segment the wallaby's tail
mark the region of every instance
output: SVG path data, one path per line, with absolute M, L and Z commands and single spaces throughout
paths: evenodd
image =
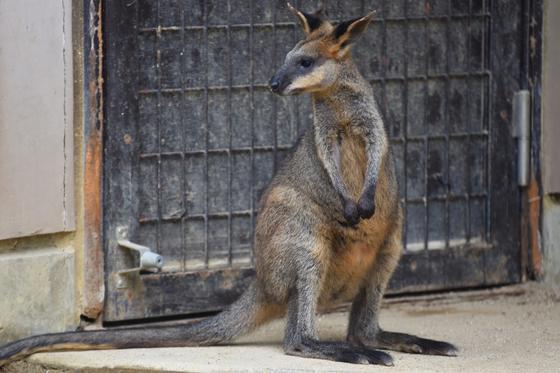
M 225 342 L 249 332 L 258 326 L 280 314 L 282 310 L 278 305 L 266 304 L 255 283 L 253 283 L 238 300 L 227 309 L 215 316 L 188 324 L 184 325 L 105 330 L 48 334 L 28 338 L 8 344 L 0 348 L 0 366 L 23 358 L 37 352 L 75 350 L 91 350 L 137 348 L 158 347 L 176 347 L 217 344 L 221 342 Z

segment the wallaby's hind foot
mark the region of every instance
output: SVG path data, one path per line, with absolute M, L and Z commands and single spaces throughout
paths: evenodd
M 310 339 L 305 339 L 293 346 L 285 346 L 284 351 L 289 355 L 311 358 L 321 359 L 358 364 L 371 364 L 389 366 L 393 366 L 393 358 L 388 354 L 381 351 L 355 346 L 342 342 L 333 342 L 321 341 Z
M 379 331 L 376 336 L 375 341 L 371 342 L 367 341 L 361 341 L 363 345 L 375 348 L 398 351 L 407 353 L 411 353 L 431 355 L 452 356 L 458 356 L 458 348 L 447 342 L 427 339 L 403 333 L 390 332 L 384 331 Z

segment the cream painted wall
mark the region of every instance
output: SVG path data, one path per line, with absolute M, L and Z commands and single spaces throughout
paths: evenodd
M 1 0 L 0 6 L 0 239 L 72 230 L 74 226 L 74 200 L 73 193 L 72 54 L 71 0 L 56 1 L 32 0 Z
M 542 81 L 543 85 L 542 104 L 543 109 L 542 118 L 542 155 L 543 189 L 544 193 L 543 200 L 542 233 L 543 257 L 543 266 L 545 281 L 560 287 L 560 141 L 560 22 L 560 1 L 554 0 L 546 0 L 544 4 L 543 71 Z

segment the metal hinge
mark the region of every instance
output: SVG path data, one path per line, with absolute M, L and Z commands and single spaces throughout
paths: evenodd
M 520 90 L 514 94 L 513 103 L 513 137 L 517 138 L 518 150 L 518 160 L 517 164 L 518 174 L 518 185 L 523 187 L 529 184 L 530 151 L 530 92 L 527 90 Z

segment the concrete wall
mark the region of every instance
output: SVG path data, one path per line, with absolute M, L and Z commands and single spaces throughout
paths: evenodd
M 56 246 L 42 247 L 36 250 L 18 251 L 4 254 L 0 256 L 0 266 L 9 270 L 0 272 L 0 280 L 2 292 L 2 300 L 0 300 L 0 344 L 28 335 L 57 331 L 64 331 L 72 328 L 76 321 L 74 315 L 75 304 L 74 293 L 74 259 L 73 250 L 61 250 Z
M 82 282 L 82 244 L 81 172 L 82 156 L 81 59 L 77 48 L 72 48 L 72 42 L 81 44 L 81 25 L 72 33 L 73 11 L 81 15 L 80 2 L 74 2 L 80 9 L 73 9 L 71 0 L 54 1 L 34 0 L 1 0 L 0 5 L 0 206 L 0 337 L 0 345 L 12 340 L 35 334 L 72 330 L 79 322 Z M 78 36 L 77 40 L 72 41 L 72 35 Z
M 543 255 L 543 268 L 545 280 L 560 287 L 560 107 L 559 103 L 560 97 L 560 22 L 560 1 L 552 0 L 546 0 L 544 12 L 543 77 L 543 103 L 542 154 L 543 188 L 544 193 L 543 202 L 542 233 Z
M 543 202 L 543 216 L 542 229 L 543 251 L 544 260 L 543 261 L 543 268 L 545 281 L 554 286 L 560 287 L 560 196 L 556 195 L 545 195 Z

